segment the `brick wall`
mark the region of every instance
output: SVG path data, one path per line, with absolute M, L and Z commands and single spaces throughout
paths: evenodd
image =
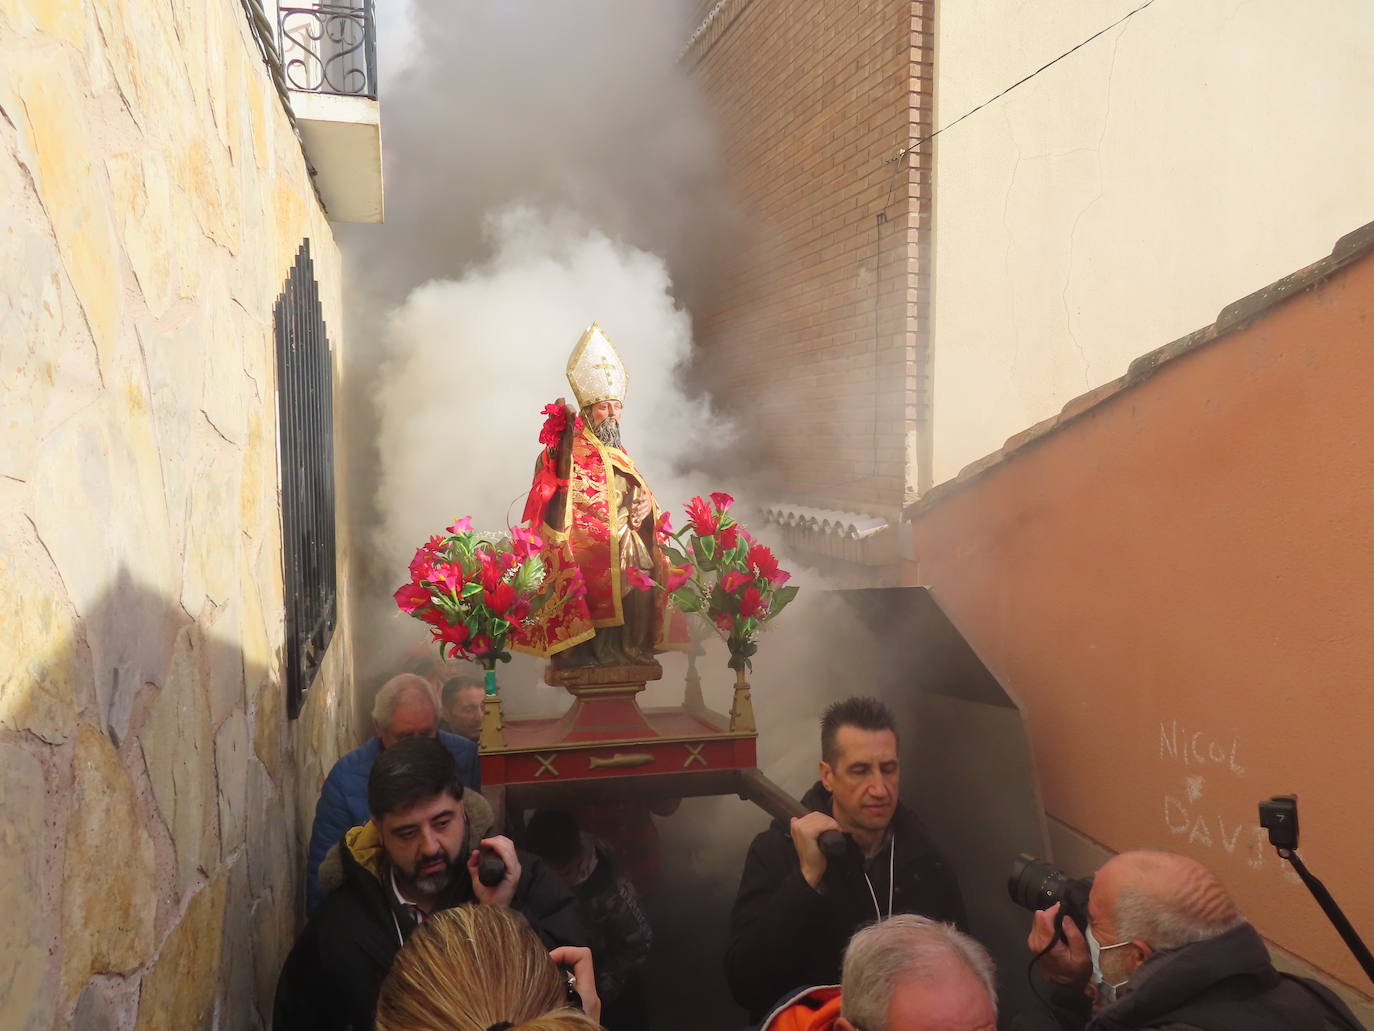
M 893 516 L 918 484 L 919 440 L 928 434 L 925 287 L 921 256 L 929 215 L 929 166 L 924 153 L 896 158 L 909 141 L 929 131 L 931 76 L 927 3 L 908 0 L 727 0 L 682 60 L 701 82 L 722 129 L 730 187 L 750 221 L 745 243 L 729 257 L 716 286 L 693 313 L 705 381 L 754 434 L 768 481 L 759 485 L 772 498 Z

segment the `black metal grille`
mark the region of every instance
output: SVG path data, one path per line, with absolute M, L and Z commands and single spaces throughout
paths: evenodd
M 279 419 L 279 449 L 285 605 L 287 706 L 290 717 L 295 718 L 322 662 L 336 624 L 336 558 L 332 388 L 333 358 L 323 319 L 308 241 L 304 240 L 274 309 Z
M 317 0 L 310 5 L 278 6 L 278 20 L 280 47 L 288 87 L 295 91 L 360 96 L 376 99 L 377 93 L 375 18 L 372 0 Z

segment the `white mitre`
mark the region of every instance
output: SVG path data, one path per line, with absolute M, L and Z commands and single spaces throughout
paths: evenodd
M 567 378 L 580 409 L 608 400 L 624 401 L 628 386 L 628 374 L 623 362 L 612 344 L 599 325 L 594 322 L 584 332 L 570 355 L 566 368 Z

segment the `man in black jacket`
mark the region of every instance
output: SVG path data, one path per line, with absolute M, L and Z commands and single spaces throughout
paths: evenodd
M 1244 918 L 1218 879 L 1194 859 L 1166 852 L 1121 852 L 1098 871 L 1089 897 L 1087 938 L 1070 919 L 1062 922 L 1067 941 L 1056 944 L 1039 960 L 1040 973 L 1057 986 L 1052 998 L 1060 1027 L 1102 1031 L 1363 1031 L 1359 1023 L 1334 994 L 1317 982 L 1277 973 L 1261 937 Z M 1036 913 L 1027 946 L 1038 955 L 1052 942 L 1058 906 Z
M 964 926 L 964 909 L 958 883 L 915 814 L 898 801 L 899 757 L 894 715 L 883 703 L 871 698 L 852 698 L 830 705 L 821 721 L 820 781 L 801 799 L 811 812 L 787 825 L 777 820 L 754 840 L 748 854 L 732 916 L 724 969 L 734 997 L 756 1020 L 788 990 L 810 985 L 839 983 L 843 950 L 857 928 L 896 913 L 913 913 Z M 847 849 L 841 858 L 828 862 L 817 841 L 826 830 L 843 831 Z
M 454 758 L 444 745 L 430 737 L 401 741 L 381 753 L 372 768 L 368 783 L 369 824 L 353 828 L 321 868 L 321 880 L 337 884 L 309 921 L 286 960 L 278 983 L 274 1008 L 273 1031 L 372 1031 L 378 990 L 398 950 L 416 926 L 435 912 L 467 902 L 507 907 L 520 911 L 549 946 L 585 944 L 571 892 L 533 856 L 516 850 L 505 836 L 484 837 L 467 810 L 482 806 L 479 795 L 464 791 Z M 478 845 L 492 848 L 506 863 L 505 878 L 493 887 L 482 885 L 477 877 Z

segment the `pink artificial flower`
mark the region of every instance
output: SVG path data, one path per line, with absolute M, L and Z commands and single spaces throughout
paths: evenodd
M 464 534 L 472 532 L 472 521 L 470 516 L 465 516 L 458 520 L 446 529 L 450 535 Z
M 416 552 L 409 565 L 409 570 L 412 580 L 416 582 L 432 578 L 433 557 L 426 547 L 421 546 Z
M 715 617 L 715 626 L 723 633 L 729 634 L 733 629 L 735 622 L 735 617 L 729 613 L 721 613 Z
M 398 589 L 393 596 L 399 608 L 406 613 L 413 613 L 419 608 L 431 603 L 430 592 L 416 583 L 409 583 Z
M 493 648 L 493 642 L 489 636 L 480 635 L 472 638 L 468 650 L 474 658 L 483 656 L 490 652 Z
M 660 541 L 665 540 L 672 531 L 669 511 L 663 511 L 660 515 L 655 530 L 657 536 Z
M 626 577 L 632 586 L 639 590 L 644 591 L 651 590 L 656 586 L 653 580 L 643 571 L 634 567 L 630 567 L 626 572 Z
M 712 492 L 710 495 L 712 502 L 718 512 L 724 512 L 733 504 L 734 500 L 730 494 L 722 492 Z
M 435 564 L 432 569 L 430 579 L 443 585 L 445 589 L 456 594 L 460 589 L 463 582 L 462 572 L 459 563 L 441 562 Z
M 767 577 L 770 584 L 775 587 L 784 585 L 790 578 L 790 573 L 779 569 Z
M 543 549 L 544 543 L 541 538 L 525 527 L 514 527 L 512 531 L 512 547 L 515 554 L 523 558 L 537 553 Z
M 722 588 L 728 593 L 733 594 L 741 587 L 746 584 L 752 583 L 753 577 L 747 573 L 736 571 L 731 571 L 722 576 L 720 582 Z
M 679 589 L 689 582 L 692 570 L 691 565 L 669 566 L 663 587 L 670 593 Z

